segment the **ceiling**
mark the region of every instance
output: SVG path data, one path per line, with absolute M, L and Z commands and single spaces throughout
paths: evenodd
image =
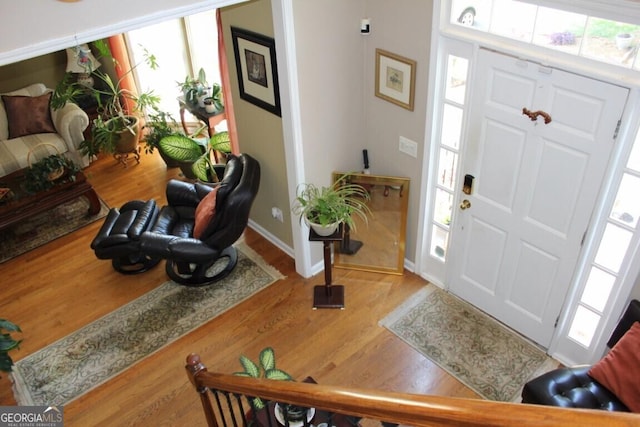
M 111 0 L 107 3 L 103 0 L 78 0 L 74 1 L 52 0 L 25 0 L 21 1 L 2 1 L 0 24 L 3 33 L 0 39 L 0 66 L 45 54 L 78 44 L 91 41 L 168 19 L 241 2 L 245 0 Z

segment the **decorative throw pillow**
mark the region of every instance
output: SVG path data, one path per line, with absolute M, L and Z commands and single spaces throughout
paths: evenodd
M 200 239 L 202 235 L 215 216 L 216 200 L 217 193 L 219 186 L 217 186 L 201 200 L 196 208 L 193 235 L 194 238 Z
M 14 96 L 2 95 L 2 100 L 4 104 L 6 112 L 10 139 L 32 134 L 45 133 L 57 133 L 52 120 L 49 104 L 52 93 L 48 92 L 40 96 Z
M 602 359 L 589 370 L 588 374 L 614 394 L 633 412 L 640 412 L 640 322 L 635 322 L 606 356 Z

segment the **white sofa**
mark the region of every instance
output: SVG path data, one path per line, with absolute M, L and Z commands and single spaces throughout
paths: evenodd
M 69 103 L 62 108 L 57 110 L 50 109 L 51 119 L 56 132 L 30 134 L 10 139 L 9 122 L 5 105 L 0 95 L 0 177 L 29 166 L 28 158 L 29 152 L 33 150 L 30 158 L 31 164 L 40 158 L 59 153 L 69 158 L 82 168 L 86 167 L 89 163 L 88 158 L 80 154 L 79 145 L 84 139 L 83 132 L 89 124 L 89 119 L 86 113 L 75 104 Z M 15 91 L 5 93 L 1 95 L 38 97 L 52 91 L 43 84 L 37 83 Z

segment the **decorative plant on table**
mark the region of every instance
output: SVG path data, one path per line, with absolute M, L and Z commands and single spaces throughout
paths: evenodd
M 194 105 L 198 104 L 200 107 L 204 107 L 203 103 L 205 99 L 211 99 L 217 112 L 223 110 L 223 103 L 222 92 L 220 84 L 215 83 L 210 87 L 207 81 L 205 70 L 200 67 L 197 78 L 186 76 L 184 82 L 177 82 L 178 86 L 181 90 L 184 98 L 187 103 Z
M 22 340 L 16 340 L 11 335 L 12 332 L 21 332 L 21 329 L 13 323 L 4 319 L 0 319 L 0 371 L 11 372 L 14 363 L 8 352 L 18 347 Z
M 25 172 L 25 186 L 28 191 L 33 192 L 37 192 L 47 190 L 59 183 L 75 181 L 76 175 L 80 170 L 74 162 L 60 154 L 55 154 L 44 158 L 32 164 Z
M 337 229 L 340 223 L 344 223 L 352 229 L 356 228 L 353 215 L 360 217 L 366 224 L 368 215 L 371 211 L 367 203 L 370 198 L 368 191 L 360 185 L 348 182 L 348 173 L 335 180 L 330 187 L 319 187 L 310 183 L 304 183 L 298 186 L 298 194 L 292 208 L 293 213 L 299 216 L 300 222 L 305 221 L 312 227 L 316 233 L 322 236 L 332 235 Z
M 181 134 L 166 136 L 159 141 L 160 150 L 170 158 L 187 164 L 194 177 L 206 182 L 217 182 L 219 178 L 217 165 L 213 159 L 215 150 L 224 154 L 231 154 L 231 146 L 228 131 L 223 131 L 215 134 L 207 141 L 203 143 L 193 138 Z M 183 168 L 183 172 L 188 175 L 185 170 Z

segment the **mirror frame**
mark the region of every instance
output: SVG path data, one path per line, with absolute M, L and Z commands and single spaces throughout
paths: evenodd
M 365 186 L 374 186 L 379 185 L 393 187 L 400 187 L 400 210 L 398 213 L 400 216 L 400 225 L 396 236 L 397 250 L 394 250 L 395 262 L 392 267 L 368 264 L 364 262 L 359 262 L 350 256 L 343 255 L 340 250 L 341 241 L 334 243 L 334 267 L 348 269 L 401 275 L 404 271 L 404 266 L 406 235 L 408 204 L 409 200 L 410 178 L 358 173 L 346 173 L 347 178 L 349 182 Z M 345 176 L 344 172 L 333 172 L 332 177 L 332 183 Z M 371 222 L 375 216 L 375 209 L 368 217 L 368 222 Z

